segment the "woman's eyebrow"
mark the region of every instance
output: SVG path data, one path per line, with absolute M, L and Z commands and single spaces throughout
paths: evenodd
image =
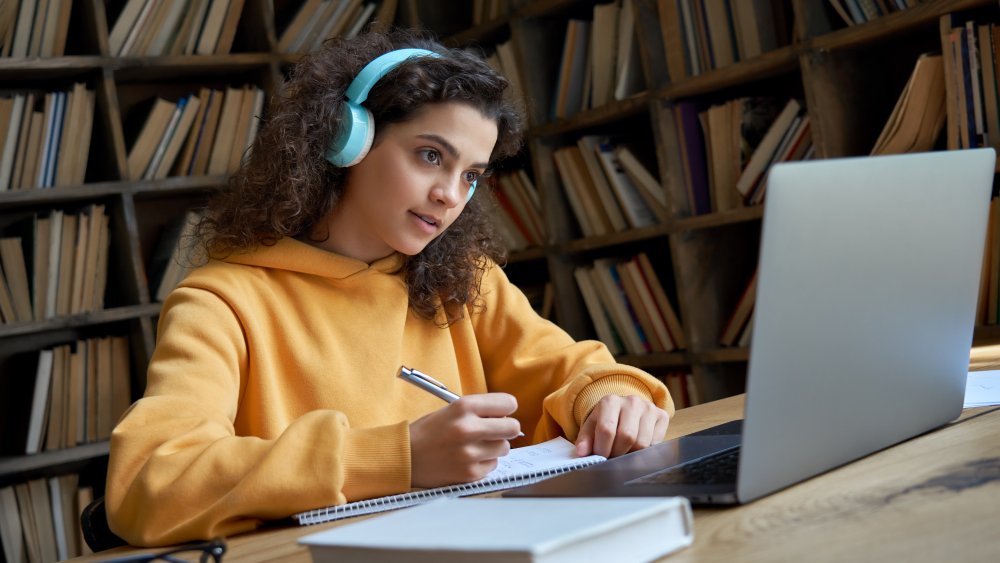
M 456 147 L 444 138 L 439 135 L 433 134 L 420 134 L 416 137 L 424 139 L 431 140 L 441 145 L 451 157 L 457 160 L 461 156 Z M 479 162 L 471 164 L 470 168 L 480 168 L 484 169 L 488 168 L 488 163 Z

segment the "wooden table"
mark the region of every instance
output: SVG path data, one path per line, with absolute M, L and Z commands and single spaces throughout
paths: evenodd
M 916 563 L 923 561 L 1000 561 L 1000 407 L 967 408 L 958 420 L 941 428 L 741 507 L 695 510 L 695 545 L 665 559 L 670 562 L 707 561 L 867 561 Z M 346 520 L 316 526 L 273 529 L 229 538 L 225 561 L 310 561 L 308 551 L 295 543 L 298 537 L 352 521 Z M 676 437 L 742 417 L 743 396 L 737 396 L 678 411 L 670 426 L 668 437 Z M 111 556 L 156 550 L 118 549 L 80 560 L 93 561 Z

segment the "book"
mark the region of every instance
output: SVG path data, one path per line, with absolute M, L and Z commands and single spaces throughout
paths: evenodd
M 110 31 L 108 39 L 109 49 L 112 56 L 119 56 L 130 32 L 147 4 L 151 4 L 152 0 L 128 0 L 115 21 Z
M 193 151 L 187 174 L 192 175 L 206 175 L 212 149 L 214 144 L 225 93 L 221 90 L 212 90 L 209 106 L 206 110 L 200 132 Z
M 222 111 L 218 124 L 214 144 L 211 148 L 211 155 L 208 162 L 207 171 L 209 175 L 221 175 L 227 173 L 232 149 L 239 121 L 239 115 L 246 89 L 227 87 L 222 105 Z
M 623 0 L 618 22 L 618 29 L 615 67 L 616 71 L 614 93 L 614 100 L 622 100 L 643 90 L 645 86 L 639 53 L 639 38 L 636 32 L 635 9 L 633 0 Z
M 195 54 L 204 55 L 209 55 L 214 54 L 217 46 L 225 19 L 229 6 L 229 0 L 214 0 L 209 8 L 204 20 L 202 29 L 196 49 Z
M 155 296 L 157 301 L 163 301 L 176 286 L 192 270 L 192 238 L 200 218 L 199 213 L 193 210 L 187 212 L 181 220 L 170 224 L 165 230 L 155 248 L 151 262 L 150 279 L 159 279 Z
M 574 457 L 575 445 L 561 436 L 542 443 L 514 449 L 499 459 L 497 468 L 478 481 L 420 490 L 377 498 L 357 501 L 303 512 L 293 515 L 293 519 L 300 525 L 310 525 L 355 516 L 380 512 L 421 504 L 439 498 L 473 495 L 497 491 L 534 483 L 559 474 L 605 461 L 604 457 L 597 455 Z
M 616 195 L 611 185 L 598 155 L 599 147 L 605 139 L 595 135 L 585 135 L 576 140 L 585 166 L 600 199 L 601 204 L 611 223 L 614 232 L 620 232 L 626 230 L 629 225 L 616 199 Z
M 780 143 L 803 108 L 795 98 L 788 101 L 782 111 L 768 129 L 761 141 L 743 170 L 736 184 L 736 188 L 745 198 L 749 196 L 760 181 L 764 175 L 765 171 L 770 164 Z
M 33 320 L 33 311 L 29 276 L 27 270 L 21 237 L 5 237 L 0 240 L 0 260 L 10 293 L 17 321 L 26 322 Z
M 658 308 L 666 323 L 672 340 L 677 348 L 682 349 L 686 347 L 686 339 L 678 316 L 673 308 L 648 256 L 645 252 L 641 252 L 634 259 L 638 264 L 644 280 L 652 292 Z
M 220 55 L 229 54 L 231 50 L 236 34 L 238 24 L 242 13 L 245 0 L 231 0 L 222 25 L 214 52 Z
M 871 155 L 894 154 L 909 152 L 924 152 L 932 149 L 937 138 L 944 125 L 946 114 L 943 56 L 923 54 L 919 57 L 912 73 L 901 94 L 872 151 Z
M 601 234 L 592 223 L 584 203 L 584 195 L 574 179 L 572 166 L 567 156 L 568 146 L 553 151 L 552 156 L 560 182 L 562 186 L 573 215 L 576 219 L 582 233 L 585 237 L 589 237 Z
M 614 169 L 621 183 L 631 182 L 636 190 L 642 197 L 659 222 L 665 223 L 669 220 L 670 215 L 666 193 L 659 182 L 651 173 L 634 155 L 627 146 L 617 146 L 614 150 L 614 156 L 617 160 L 619 166 Z M 627 176 L 622 178 L 619 169 Z M 615 159 L 609 159 L 608 163 L 613 163 Z
M 689 70 L 688 59 L 679 4 L 678 0 L 657 0 L 657 10 L 663 38 L 664 54 L 670 82 L 675 83 L 687 78 L 690 74 Z
M 600 165 L 604 171 L 606 179 L 615 195 L 628 222 L 634 228 L 640 228 L 657 224 L 660 220 L 656 212 L 650 205 L 650 200 L 645 197 L 639 188 L 632 180 L 626 172 L 613 145 L 607 142 L 598 144 L 594 148 Z M 667 213 L 664 207 L 663 214 Z M 663 220 L 667 219 L 664 214 Z
M 616 259 L 610 258 L 601 258 L 594 262 L 593 269 L 589 271 L 603 303 L 609 312 L 616 330 L 620 336 L 626 351 L 630 354 L 639 355 L 649 353 L 648 342 L 645 334 L 639 325 L 622 286 L 616 270 Z
M 28 93 L 24 98 L 19 127 L 13 119 L 11 125 L 19 128 L 17 136 L 14 141 L 17 145 L 12 170 L 12 175 L 9 180 L 9 188 L 33 187 L 34 174 L 37 168 L 33 164 L 30 168 L 26 163 L 33 149 L 37 156 L 37 147 L 43 134 L 43 113 L 35 110 L 36 102 L 36 94 Z M 2 171 L 0 171 L 0 181 L 2 181 Z M 37 139 L 32 141 L 31 137 Z
M 497 562 L 614 561 L 618 562 L 651 561 L 691 545 L 693 538 L 693 522 L 689 502 L 680 496 L 651 498 L 525 498 L 443 499 L 420 507 L 327 530 L 301 538 L 300 543 L 308 546 L 314 562 L 362 562 L 373 563 L 406 560 L 446 562 L 462 561 Z
M 606 104 L 613 99 L 614 91 L 616 70 L 618 21 L 621 10 L 620 2 L 615 1 L 608 4 L 598 4 L 593 7 L 593 20 L 590 47 L 591 51 L 590 58 L 592 67 L 591 80 L 591 107 L 598 107 Z
M 129 179 L 134 181 L 142 178 L 152 159 L 153 155 L 165 133 L 177 105 L 161 98 L 156 98 L 138 135 L 129 151 L 127 159 Z
M 188 139 L 188 134 L 201 107 L 201 100 L 196 95 L 190 95 L 178 102 L 177 109 L 181 112 L 173 131 L 169 133 L 169 140 L 166 144 L 163 155 L 152 172 L 152 179 L 165 179 L 173 166 L 182 146 Z
M 752 312 L 755 301 L 757 282 L 757 272 L 755 271 L 746 287 L 740 297 L 736 306 L 724 326 L 719 339 L 722 346 L 732 346 L 736 344 L 744 328 L 746 327 Z
M 0 545 L 2 545 L 5 561 L 12 562 L 26 561 L 28 556 L 26 550 L 16 496 L 12 485 L 0 488 Z
M 44 447 L 45 451 L 60 449 L 64 446 L 66 439 L 66 432 L 69 384 L 69 365 L 70 349 L 69 345 L 62 345 L 54 348 L 50 380 L 51 385 L 49 403 L 49 416 Z
M 300 6 L 294 17 L 288 25 L 282 32 L 279 39 L 278 50 L 282 52 L 291 52 L 290 46 L 298 37 L 304 28 L 308 27 L 309 22 L 313 21 L 317 10 L 320 6 L 322 0 L 305 0 Z
M 605 344 L 611 354 L 618 355 L 622 353 L 624 349 L 621 339 L 614 327 L 609 311 L 603 304 L 591 273 L 593 266 L 582 266 L 574 269 L 574 276 L 599 340 Z
M 53 350 L 41 350 L 39 353 L 31 409 L 28 432 L 25 450 L 25 454 L 35 454 L 41 451 L 42 444 L 46 428 L 48 407 L 53 361 Z
M 7 127 L 0 131 L 0 135 L 6 136 L 0 155 L 0 191 L 6 191 L 10 189 L 19 187 L 19 181 L 12 180 L 12 176 L 15 166 L 15 157 L 18 151 L 20 133 L 25 114 L 30 115 L 32 111 L 31 107 L 26 107 L 27 96 L 18 93 L 8 103 L 10 107 Z
M 143 179 L 154 179 L 166 155 L 168 146 L 170 146 L 172 138 L 177 131 L 189 100 L 192 96 L 188 95 L 181 98 L 172 108 L 171 116 L 161 137 L 142 176 Z

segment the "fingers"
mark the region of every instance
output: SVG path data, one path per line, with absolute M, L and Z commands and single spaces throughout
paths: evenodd
M 601 399 L 584 422 L 578 435 L 576 453 L 581 456 L 593 453 L 608 457 L 615 457 L 644 448 L 663 440 L 669 421 L 667 413 L 647 400 L 636 396 L 625 397 L 610 395 Z
M 464 396 L 447 407 L 455 411 L 460 421 L 456 426 L 461 438 L 467 440 L 513 439 L 520 436 L 520 422 L 516 419 L 508 416 L 515 412 L 517 408 L 517 401 L 513 396 L 505 393 L 488 393 Z
M 479 394 L 466 395 L 452 404 L 459 408 L 464 409 L 471 413 L 481 417 L 505 417 L 514 413 L 517 409 L 517 401 L 514 396 L 506 393 L 485 393 Z

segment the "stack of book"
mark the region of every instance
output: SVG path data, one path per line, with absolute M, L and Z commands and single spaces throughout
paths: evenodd
M 576 144 L 556 149 L 553 153 L 556 169 L 573 213 L 585 237 L 599 236 L 666 222 L 669 218 L 666 193 L 659 182 L 627 146 L 615 144 L 605 137 L 587 135 L 578 139 Z
M 923 0 L 828 0 L 837 13 L 848 26 L 864 23 L 885 15 L 904 10 L 919 5 Z
M 128 342 L 125 336 L 109 336 L 84 340 L 39 351 L 29 416 L 25 418 L 28 422 L 22 453 L 29 454 L 51 451 L 109 439 L 114 426 L 131 403 L 131 393 Z
M 508 40 L 495 45 L 494 52 L 487 57 L 487 62 L 502 75 L 508 79 L 510 83 L 510 87 L 505 91 L 505 95 L 518 103 L 526 103 L 527 101 L 524 96 L 524 89 L 520 78 L 522 75 L 519 62 L 512 41 Z
M 18 93 L 0 98 L 0 191 L 20 189 L 70 186 L 83 184 L 86 174 L 95 106 L 95 92 L 78 82 L 70 91 L 45 93 L 39 92 Z
M 0 5 L 0 57 L 59 57 L 64 55 L 73 4 L 72 0 L 4 0 Z
M 985 147 L 989 146 L 1000 149 L 1000 111 L 998 101 L 1000 90 L 997 79 L 1000 74 L 1000 42 L 996 23 L 980 22 L 964 14 L 953 13 L 942 16 L 939 22 L 942 51 L 942 65 L 946 95 L 945 100 L 947 119 L 947 149 Z
M 604 258 L 596 260 L 593 264 L 579 267 L 574 270 L 574 275 L 598 337 L 614 355 L 625 353 L 636 355 L 667 352 L 685 348 L 686 342 L 680 322 L 648 257 L 644 252 L 632 257 L 623 259 Z
M 499 204 L 492 209 L 493 222 L 509 251 L 516 251 L 544 245 L 545 239 L 544 222 L 542 218 L 540 197 L 532 181 L 525 171 L 521 170 L 501 173 L 495 177 L 493 192 Z
M 659 377 L 667 386 L 676 409 L 682 409 L 702 403 L 701 393 L 697 385 L 693 374 L 682 372 L 671 372 Z
M 766 192 L 766 178 L 771 165 L 778 162 L 812 159 L 815 151 L 812 139 L 810 120 L 801 103 L 794 99 L 782 101 L 766 97 L 737 98 L 705 109 L 695 102 L 679 102 L 674 108 L 691 214 L 698 215 L 762 203 Z
M 161 179 L 171 175 L 218 175 L 231 174 L 237 170 L 255 138 L 264 105 L 264 91 L 255 85 L 221 90 L 201 89 L 197 95 L 192 94 L 173 102 L 156 97 L 128 151 L 129 180 Z
M 108 42 L 112 56 L 147 56 L 228 54 L 232 48 L 245 0 L 128 0 L 116 18 L 109 34 Z
M 606 4 L 598 4 L 593 7 L 593 19 L 570 19 L 567 24 L 560 64 L 550 112 L 552 118 L 564 118 L 589 108 L 599 107 L 615 100 L 620 100 L 641 91 L 645 88 L 635 28 L 634 0 L 619 0 Z
M 360 0 L 305 0 L 289 23 L 280 34 L 278 50 L 287 53 L 305 53 L 319 49 L 323 42 L 334 37 L 350 38 L 356 36 L 372 18 L 377 6 L 374 1 L 364 2 Z
M 671 81 L 675 82 L 752 58 L 790 43 L 792 13 L 788 2 L 781 0 L 658 0 L 658 9 L 668 71 Z
M 911 152 L 925 152 L 933 149 L 944 126 L 946 118 L 946 110 L 943 56 L 923 54 L 918 58 L 914 70 L 904 88 L 872 151 L 871 155 L 895 154 Z M 994 142 L 1000 141 L 1000 122 L 992 123 Z M 991 92 L 994 98 L 993 119 L 997 119 L 995 99 L 995 92 Z
M 749 345 L 752 329 L 752 318 L 755 301 L 757 282 L 757 275 L 755 271 L 723 327 L 719 340 L 721 345 L 729 347 L 734 346 L 745 347 Z
M 6 234 L 20 233 L 20 236 L 7 236 L 0 240 L 0 258 L 3 264 L 3 273 L 0 277 L 0 317 L 4 323 L 21 323 L 89 312 L 103 309 L 107 274 L 109 242 L 109 220 L 103 204 L 91 204 L 78 215 L 56 210 L 46 217 L 32 216 L 5 229 Z
M 0 540 L 3 546 L 3 554 L 7 562 L 40 561 L 59 561 L 91 553 L 83 538 L 80 522 L 80 513 L 94 498 L 93 488 L 86 486 L 80 486 L 78 474 L 69 474 L 56 477 L 40 478 L 21 483 L 0 487 Z

